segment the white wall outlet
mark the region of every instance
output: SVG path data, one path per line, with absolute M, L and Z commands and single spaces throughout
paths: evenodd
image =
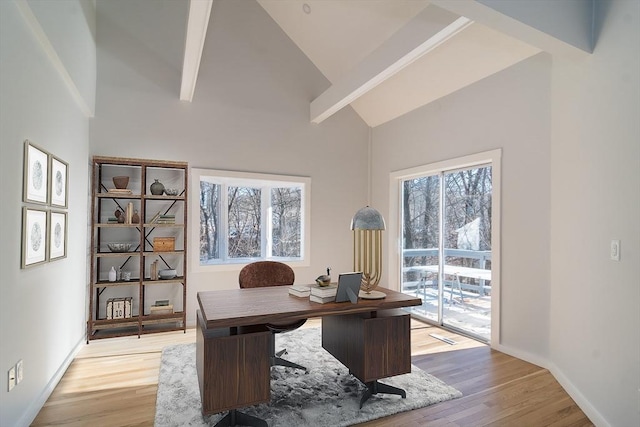
M 620 261 L 620 240 L 611 240 L 610 251 L 610 256 L 611 260 L 618 261 Z
M 15 366 L 13 366 L 9 369 L 8 374 L 8 391 L 10 391 L 15 387 L 16 383 L 16 375 Z
M 21 358 L 16 364 L 16 385 L 23 381 L 23 362 Z

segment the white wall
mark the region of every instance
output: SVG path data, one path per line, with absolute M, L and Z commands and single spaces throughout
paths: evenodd
M 599 36 L 592 56 L 577 62 L 554 57 L 552 105 L 551 278 L 551 315 L 550 352 L 561 382 L 571 391 L 579 393 L 590 405 L 584 408 L 599 425 L 624 426 L 640 426 L 640 92 L 640 2 L 634 1 L 599 2 L 597 29 Z M 617 262 L 609 260 L 610 239 L 621 239 L 621 260 Z
M 368 128 L 349 107 L 319 126 L 310 124 L 308 114 L 309 102 L 328 87 L 329 83 L 257 3 L 248 1 L 218 1 L 214 4 L 193 104 L 179 101 L 180 77 L 184 23 L 175 17 L 186 14 L 186 2 L 162 1 L 159 7 L 148 8 L 149 0 L 124 2 L 98 2 L 97 19 L 98 79 L 96 117 L 91 124 L 91 154 L 102 155 L 187 161 L 191 167 L 307 176 L 311 176 L 311 267 L 296 268 L 296 282 L 311 282 L 330 265 L 335 272 L 352 270 L 352 239 L 349 227 L 351 216 L 366 203 Z M 188 276 L 187 323 L 194 324 L 197 291 L 237 287 L 238 268 L 233 271 L 213 273 L 190 271 Z M 197 200 L 191 200 L 190 209 L 198 208 Z
M 373 130 L 374 151 L 373 204 L 388 213 L 388 172 L 503 146 L 501 348 L 549 368 L 596 425 L 627 426 L 640 424 L 640 134 L 640 34 L 640 2 L 623 0 L 598 3 L 595 33 L 598 37 L 593 54 L 580 59 L 550 58 L 544 53 Z M 622 240 L 621 262 L 609 261 L 610 239 Z
M 549 243 L 550 193 L 549 182 L 550 160 L 549 156 L 550 114 L 550 60 L 547 54 L 539 54 L 510 68 L 440 100 L 373 129 L 373 205 L 389 216 L 389 176 L 391 172 L 502 147 L 502 204 L 501 341 L 502 345 L 539 358 L 545 358 L 548 354 L 549 298 Z
M 3 201 L 0 205 L 0 245 L 2 249 L 0 299 L 0 426 L 26 426 L 32 421 L 76 349 L 84 340 L 86 325 L 86 248 L 88 152 L 88 118 L 84 115 L 25 22 L 13 1 L 0 1 L 0 149 L 0 171 Z M 20 267 L 23 154 L 25 138 L 69 163 L 68 258 L 24 269 Z M 66 10 L 51 10 L 52 26 L 59 31 L 65 28 L 91 52 L 90 35 L 95 24 L 91 2 L 65 1 Z M 6 386 L 7 370 L 20 359 L 24 362 L 24 380 L 9 393 Z M 91 81 L 91 67 L 67 61 L 68 70 L 75 75 L 81 75 L 85 82 Z M 88 16 L 80 10 L 89 10 Z

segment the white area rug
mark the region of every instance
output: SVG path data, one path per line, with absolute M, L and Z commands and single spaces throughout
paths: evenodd
M 461 392 L 414 366 L 411 373 L 384 379 L 380 382 L 405 389 L 407 395 L 406 399 L 390 394 L 373 394 L 360 410 L 359 403 L 365 388 L 343 365 L 321 347 L 321 328 L 303 328 L 288 333 L 276 335 L 276 349 L 288 348 L 289 353 L 283 357 L 309 368 L 309 373 L 284 367 L 271 367 L 271 402 L 238 409 L 243 412 L 266 420 L 269 426 L 311 426 L 315 427 L 332 426 L 347 426 L 422 407 L 462 396 Z M 213 426 L 227 413 L 205 416 L 201 415 L 201 404 L 195 362 L 195 343 L 164 347 L 162 355 L 156 404 L 155 427 L 192 426 Z

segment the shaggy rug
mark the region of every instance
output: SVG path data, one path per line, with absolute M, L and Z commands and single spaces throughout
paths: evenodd
M 289 354 L 284 357 L 309 368 L 308 374 L 296 369 L 277 367 L 271 368 L 271 402 L 238 409 L 243 412 L 266 420 L 269 426 L 311 426 L 315 427 L 332 426 L 347 426 L 422 407 L 459 397 L 462 393 L 413 365 L 411 373 L 384 379 L 380 382 L 405 389 L 407 395 L 405 399 L 395 395 L 381 393 L 374 395 L 359 409 L 360 399 L 366 387 L 350 374 L 346 368 L 321 347 L 321 328 L 302 328 L 288 333 L 276 335 L 276 349 L 288 348 Z M 155 427 L 191 426 L 213 426 L 227 413 L 202 416 L 201 405 L 195 362 L 195 344 L 184 344 L 165 347 L 162 354 L 156 404 Z

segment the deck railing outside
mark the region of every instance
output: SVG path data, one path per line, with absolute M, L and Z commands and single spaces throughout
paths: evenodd
M 418 287 L 437 284 L 437 276 L 434 272 L 421 271 L 419 266 L 437 266 L 438 262 L 438 248 L 415 248 L 403 250 L 403 291 L 408 290 L 417 289 Z M 445 264 L 462 267 L 468 267 L 483 270 L 490 270 L 491 256 L 491 251 L 480 251 L 446 248 L 444 250 Z M 480 296 L 484 296 L 491 289 L 489 280 L 471 278 L 459 276 L 451 280 L 445 279 L 443 283 L 444 287 L 460 286 L 462 289 L 476 293 Z M 427 281 L 428 276 L 435 278 Z

